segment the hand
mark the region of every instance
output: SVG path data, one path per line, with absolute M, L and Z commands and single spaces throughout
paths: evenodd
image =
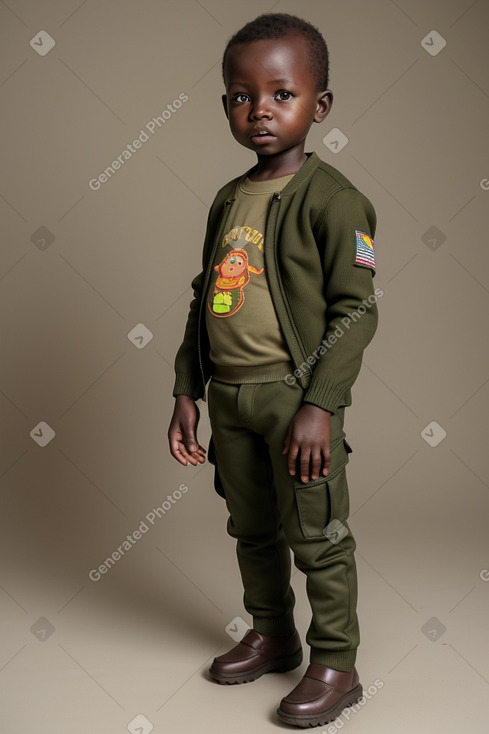
M 194 399 L 187 395 L 177 395 L 174 410 L 168 433 L 170 451 L 173 457 L 186 467 L 189 463 L 195 466 L 205 462 L 205 456 L 206 452 L 204 448 L 198 444 L 197 437 L 197 429 L 200 413 Z
M 291 476 L 296 476 L 296 469 L 300 470 L 301 481 L 305 483 L 317 479 L 322 475 L 328 476 L 331 463 L 330 447 L 330 413 L 316 405 L 304 403 L 291 421 L 287 434 L 283 454 L 288 454 L 288 469 Z

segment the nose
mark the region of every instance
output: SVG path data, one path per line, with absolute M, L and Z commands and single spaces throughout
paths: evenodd
M 269 102 L 265 97 L 261 97 L 254 103 L 250 111 L 250 115 L 251 119 L 261 119 L 265 118 L 270 119 L 272 118 L 272 114 L 270 109 Z

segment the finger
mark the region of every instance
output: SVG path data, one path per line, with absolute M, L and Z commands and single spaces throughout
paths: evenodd
M 206 457 L 206 451 L 203 447 L 199 445 L 196 451 L 192 453 L 193 458 L 199 463 L 205 463 Z
M 178 430 L 170 438 L 170 449 L 173 456 L 181 463 L 186 466 L 190 463 L 195 466 L 199 463 L 197 456 L 197 452 L 201 447 L 194 441 L 194 432 L 189 430 L 189 434 L 187 439 L 184 431 Z M 192 451 L 192 446 L 195 447 Z
M 311 454 L 309 449 L 302 449 L 301 452 L 300 463 L 301 477 L 301 481 L 305 483 L 309 482 L 310 470 L 310 464 Z
M 321 451 L 319 447 L 314 448 L 311 454 L 311 481 L 319 478 L 321 474 L 321 469 L 325 470 L 324 469 L 323 458 Z
M 170 443 L 170 451 L 172 456 L 180 463 L 185 466 L 187 466 L 189 462 L 190 458 L 181 442 L 177 440 L 171 440 Z
M 182 457 L 182 461 L 180 463 L 186 465 L 190 464 L 194 466 L 205 463 L 205 454 L 198 452 L 189 453 L 186 449 L 182 444 L 178 451 L 177 450 L 178 455 Z
M 199 445 L 196 440 L 193 434 L 188 435 L 184 437 L 184 441 L 185 447 L 189 454 L 195 454 L 199 449 Z
M 188 434 L 184 434 L 187 436 L 187 440 L 185 441 L 186 447 L 188 452 L 195 456 L 205 456 L 206 450 L 198 441 L 197 437 L 197 433 L 193 429 L 189 429 Z
M 296 476 L 296 463 L 299 450 L 297 444 L 293 441 L 288 448 L 288 471 L 291 476 Z
M 322 472 L 323 476 L 328 476 L 329 472 L 330 472 L 331 462 L 331 456 L 329 450 L 327 452 L 323 452 L 323 467 Z
M 287 454 L 289 450 L 290 445 L 291 429 L 291 424 L 290 424 L 286 435 L 284 448 L 282 454 L 283 455 Z
M 186 451 L 187 455 L 193 457 L 196 461 L 198 456 L 205 456 L 205 451 L 202 446 L 198 443 L 196 434 L 193 428 L 189 427 L 183 430 L 182 435 L 182 441 Z

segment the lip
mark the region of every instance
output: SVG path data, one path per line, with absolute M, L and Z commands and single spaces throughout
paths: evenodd
M 258 130 L 253 132 L 253 133 L 250 137 L 253 142 L 257 143 L 263 143 L 261 144 L 269 143 L 275 140 L 276 136 L 271 133 L 267 130 Z

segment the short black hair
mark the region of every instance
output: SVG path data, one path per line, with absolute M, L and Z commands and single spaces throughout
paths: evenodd
M 301 36 L 306 40 L 309 53 L 309 69 L 315 80 L 317 91 L 322 91 L 328 89 L 329 75 L 329 56 L 326 43 L 319 29 L 308 22 L 296 16 L 284 13 L 268 13 L 259 16 L 246 24 L 232 36 L 228 42 L 223 55 L 222 64 L 222 74 L 224 80 L 224 70 L 227 53 L 231 47 L 240 43 L 247 43 L 259 40 L 267 40 L 283 38 L 290 36 Z

